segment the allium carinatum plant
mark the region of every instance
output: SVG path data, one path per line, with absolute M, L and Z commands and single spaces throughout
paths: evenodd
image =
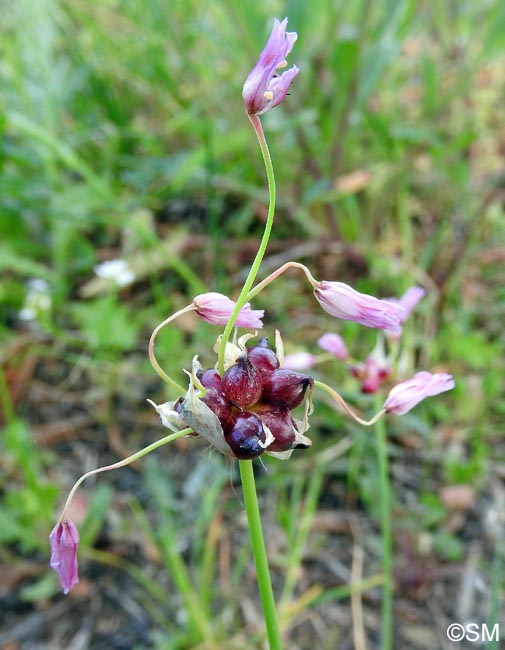
M 304 365 L 313 366 L 318 357 L 309 353 L 284 361 L 283 344 L 280 333 L 276 331 L 272 343 L 256 331 L 263 327 L 264 311 L 251 308 L 251 301 L 272 282 L 289 269 L 302 271 L 312 288 L 315 299 L 312 306 L 323 310 L 338 320 L 347 320 L 381 331 L 392 340 L 399 341 L 404 320 L 425 292 L 416 287 L 399 299 L 382 299 L 361 293 L 339 280 L 316 280 L 305 265 L 289 261 L 260 282 L 255 283 L 273 226 L 276 193 L 273 167 L 259 116 L 281 104 L 299 71 L 296 65 L 282 72 L 297 38 L 296 32 L 287 32 L 287 19 L 275 22 L 270 37 L 256 64 L 246 79 L 243 90 L 246 113 L 256 134 L 264 161 L 269 189 L 269 208 L 263 236 L 246 280 L 236 300 L 215 292 L 199 294 L 187 306 L 166 318 L 153 331 L 149 344 L 149 357 L 154 369 L 173 391 L 173 399 L 162 404 L 151 403 L 170 433 L 130 457 L 112 465 L 87 472 L 74 485 L 51 536 L 51 565 L 58 573 L 65 594 L 77 583 L 77 551 L 79 536 L 76 527 L 67 517 L 67 511 L 78 487 L 88 476 L 124 466 L 181 436 L 201 437 L 224 456 L 238 461 L 269 647 L 276 650 L 282 646 L 259 511 L 252 462 L 264 454 L 288 461 L 292 454 L 312 446 L 307 434 L 315 391 L 322 391 L 335 400 L 335 405 L 364 426 L 378 423 L 385 414 L 403 415 L 425 398 L 451 389 L 455 383 L 450 375 L 421 372 L 393 387 L 379 411 L 368 421 L 357 416 L 335 389 L 305 373 Z M 185 372 L 189 383 L 185 386 L 162 369 L 155 355 L 155 342 L 160 331 L 187 312 L 194 312 L 206 325 L 224 329 L 216 338 L 214 366 L 203 368 L 196 355 Z M 351 362 L 344 340 L 336 333 L 328 333 L 319 339 L 319 345 L 327 354 L 346 364 L 361 381 L 364 392 L 376 392 L 382 383 L 390 380 L 392 364 L 379 347 L 364 363 Z M 378 451 L 381 459 L 382 521 L 385 553 L 391 543 L 385 439 L 378 428 Z M 390 647 L 391 570 L 384 565 L 385 580 L 383 604 L 383 648 Z M 238 328 L 250 331 L 239 334 Z

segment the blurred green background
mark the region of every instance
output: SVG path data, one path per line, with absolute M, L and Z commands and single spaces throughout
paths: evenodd
M 276 223 L 260 278 L 290 258 L 307 264 L 318 279 L 339 280 L 381 297 L 398 296 L 413 284 L 423 285 L 428 294 L 406 326 L 402 361 L 405 374 L 421 369 L 453 373 L 457 389 L 388 424 L 394 495 L 395 648 L 443 648 L 447 622 L 496 620 L 502 599 L 504 441 L 505 197 L 505 3 L 494 1 L 294 1 L 22 0 L 3 3 L 0 49 L 0 413 L 3 429 L 0 460 L 0 562 L 5 579 L 0 587 L 0 606 L 7 614 L 0 638 L 10 648 L 152 648 L 262 648 L 263 630 L 236 469 L 192 439 L 164 449 L 141 464 L 85 484 L 73 509 L 81 534 L 81 584 L 67 599 L 59 595 L 56 576 L 48 571 L 47 536 L 70 487 L 82 472 L 120 459 L 164 433 L 146 400 L 176 399 L 149 368 L 147 340 L 155 325 L 204 290 L 217 290 L 236 297 L 263 230 L 268 197 L 260 153 L 242 105 L 241 88 L 270 31 L 273 18 L 286 16 L 299 37 L 289 61 L 301 69 L 284 104 L 262 118 L 279 185 Z M 309 648 L 378 648 L 381 571 L 373 431 L 356 428 L 323 399 L 312 417 L 313 447 L 284 463 L 269 458 L 257 468 L 263 515 L 286 646 L 294 650 Z M 377 335 L 351 323 L 337 323 L 318 309 L 301 277 L 289 273 L 257 298 L 253 307 L 266 309 L 265 336 L 280 328 L 287 352 L 317 351 L 316 340 L 325 330 L 340 332 L 356 358 L 366 358 Z M 220 331 L 190 318 L 159 336 L 156 353 L 164 368 L 182 383 L 194 353 L 208 366 L 215 362 L 211 347 Z M 373 414 L 373 399 L 360 394 L 358 384 L 338 362 L 321 364 L 314 372 L 340 390 L 363 414 Z M 125 259 L 135 278 L 124 286 L 95 274 L 98 263 Z

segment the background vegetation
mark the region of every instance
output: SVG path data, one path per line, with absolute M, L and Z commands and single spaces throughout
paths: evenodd
M 67 490 L 82 472 L 122 457 L 163 434 L 146 400 L 174 399 L 149 367 L 146 351 L 149 333 L 158 322 L 205 289 L 236 295 L 261 232 L 267 198 L 262 160 L 242 106 L 241 87 L 269 32 L 273 17 L 287 17 L 300 36 L 291 60 L 302 69 L 288 99 L 263 119 L 276 170 L 279 200 L 274 233 L 262 274 L 292 258 L 308 263 L 316 277 L 343 281 L 380 296 L 397 296 L 416 282 L 429 292 L 407 328 L 404 344 L 406 372 L 415 368 L 448 371 L 456 376 L 457 389 L 388 424 L 394 494 L 395 648 L 445 648 L 448 622 L 495 621 L 502 599 L 504 460 L 505 177 L 504 172 L 505 3 L 497 1 L 266 2 L 131 0 L 22 0 L 4 4 L 0 43 L 0 273 L 0 399 L 3 428 L 0 474 L 1 608 L 5 613 L 0 640 L 11 648 L 262 648 L 262 623 L 235 468 L 194 440 L 184 440 L 137 465 L 85 485 L 73 510 L 82 535 L 81 583 L 66 599 L 59 595 L 55 575 L 49 574 L 47 537 Z M 379 648 L 381 561 L 373 432 L 351 425 L 323 399 L 312 419 L 313 447 L 284 463 L 269 459 L 258 470 L 266 534 L 287 645 L 290 649 Z M 352 324 L 337 324 L 315 307 L 301 278 L 293 273 L 272 286 L 253 305 L 267 310 L 266 335 L 281 328 L 287 351 L 314 350 L 318 335 L 330 329 L 341 332 L 356 358 L 364 358 L 374 346 L 375 334 Z M 165 368 L 181 380 L 195 352 L 210 366 L 216 330 L 190 319 L 160 335 L 157 351 Z M 316 370 L 366 413 L 373 413 L 373 401 L 359 394 L 359 384 L 335 361 Z M 95 264 L 118 257 L 128 261 L 136 280 L 124 289 L 94 274 Z

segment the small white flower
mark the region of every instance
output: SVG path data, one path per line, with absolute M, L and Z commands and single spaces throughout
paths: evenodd
M 94 267 L 94 271 L 97 276 L 104 279 L 109 279 L 115 282 L 120 287 L 124 287 L 132 283 L 135 279 L 135 275 L 129 266 L 128 261 L 121 259 L 115 259 L 102 262 Z
M 33 278 L 27 282 L 27 291 L 23 306 L 18 315 L 21 321 L 35 321 L 43 314 L 48 312 L 51 307 L 51 298 L 48 284 L 45 280 L 38 278 Z

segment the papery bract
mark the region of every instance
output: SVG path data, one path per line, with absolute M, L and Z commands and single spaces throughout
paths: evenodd
M 341 336 L 334 333 L 326 333 L 320 337 L 317 342 L 319 347 L 333 355 L 338 359 L 343 361 L 347 359 L 349 355 L 347 348 Z
M 386 412 L 398 415 L 402 415 L 408 412 L 421 401 L 427 397 L 436 395 L 449 390 L 453 388 L 455 384 L 453 377 L 449 374 L 443 373 L 438 373 L 432 374 L 425 371 L 418 373 L 411 378 L 393 387 L 384 403 L 383 407 Z
M 75 525 L 71 520 L 65 519 L 54 526 L 49 536 L 51 551 L 50 565 L 59 575 L 61 586 L 65 595 L 79 581 L 78 576 L 78 571 L 77 552 L 79 541 L 79 534 Z
M 398 332 L 400 328 L 401 317 L 404 311 L 402 306 L 386 300 L 380 300 L 372 296 L 358 292 L 346 284 L 339 282 L 320 281 L 315 285 L 314 293 L 322 308 L 331 315 L 344 320 L 350 320 L 369 327 L 383 329 L 393 332 Z
M 287 17 L 281 23 L 276 19 L 269 39 L 259 58 L 257 63 L 248 76 L 244 84 L 242 93 L 247 112 L 251 115 L 259 115 L 278 105 L 285 97 L 292 81 L 300 70 L 295 66 L 278 75 L 276 71 L 286 66 L 286 58 L 298 37 L 296 32 L 286 32 Z
M 209 292 L 195 297 L 193 303 L 199 316 L 208 323 L 225 327 L 235 307 L 236 303 L 224 295 L 216 292 Z M 249 303 L 246 303 L 240 310 L 235 323 L 235 327 L 252 328 L 261 329 L 263 326 L 262 319 L 264 315 L 264 310 L 251 310 Z

